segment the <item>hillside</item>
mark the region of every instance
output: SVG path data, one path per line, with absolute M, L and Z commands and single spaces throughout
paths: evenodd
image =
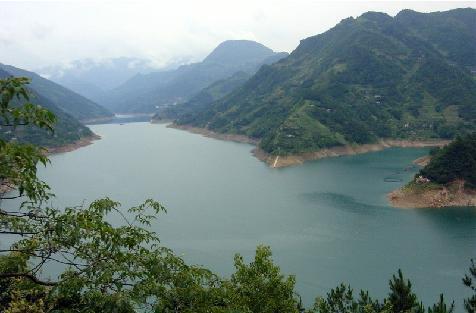
M 44 67 L 36 71 L 51 80 L 79 94 L 100 104 L 104 99 L 108 91 L 117 87 L 139 73 L 147 73 L 153 70 L 149 61 L 144 59 L 123 57 L 119 58 L 105 59 L 100 60 L 86 59 L 75 60 L 66 64 Z
M 211 52 L 202 62 L 181 66 L 178 69 L 137 75 L 109 93 L 108 97 L 104 104 L 114 112 L 123 113 L 147 113 L 154 112 L 157 107 L 184 102 L 204 88 L 217 81 L 227 78 L 240 71 L 247 72 L 255 72 L 263 62 L 270 62 L 283 54 L 277 54 L 270 49 L 256 42 L 244 40 L 230 40 L 222 43 Z
M 30 98 L 30 102 L 40 105 L 54 113 L 57 118 L 57 123 L 55 126 L 55 131 L 53 135 L 41 129 L 26 127 L 17 127 L 15 131 L 9 128 L 0 129 L 0 137 L 7 140 L 14 138 L 20 142 L 26 142 L 45 147 L 58 147 L 77 142 L 79 140 L 90 137 L 94 135 L 87 127 L 83 125 L 77 120 L 59 108 L 51 101 L 34 90 L 30 88 L 31 93 Z M 9 72 L 3 71 L 0 67 L 0 79 L 11 76 Z
M 476 128 L 476 82 L 469 69 L 476 65 L 476 34 L 475 30 L 476 9 L 459 9 L 446 12 L 421 13 L 405 10 L 393 18 L 383 13 L 369 12 L 357 18 L 347 18 L 325 33 L 302 40 L 299 45 L 287 58 L 268 66 L 264 66 L 240 88 L 204 109 L 197 110 L 185 120 L 178 119 L 177 123 L 206 128 L 214 132 L 240 134 L 260 140 L 260 148 L 270 155 L 285 155 L 311 152 L 330 147 L 378 142 L 381 138 L 420 140 L 435 138 L 451 138 L 458 134 L 470 132 Z
M 51 103 L 66 113 L 78 120 L 83 121 L 111 118 L 114 115 L 109 111 L 101 106 L 82 96 L 60 85 L 42 77 L 35 73 L 17 68 L 9 65 L 0 64 L 0 69 L 8 73 L 13 76 L 22 77 L 27 77 L 31 79 L 30 88 L 43 98 L 47 98 Z
M 413 180 L 401 189 L 393 192 L 389 196 L 390 201 L 397 207 L 433 207 L 456 206 L 476 206 L 476 132 L 474 134 L 458 137 L 452 142 L 446 146 L 434 151 L 428 164 L 420 170 Z
M 155 120 L 168 119 L 179 119 L 178 123 L 186 124 L 188 120 L 192 120 L 194 116 L 195 112 L 205 109 L 214 102 L 222 98 L 241 86 L 258 70 L 261 65 L 274 63 L 287 56 L 287 53 L 275 53 L 272 57 L 268 57 L 258 64 L 254 71 L 247 72 L 241 71 L 235 73 L 231 76 L 213 83 L 190 98 L 188 101 L 179 103 L 175 105 L 159 108 L 158 111 L 153 118 Z

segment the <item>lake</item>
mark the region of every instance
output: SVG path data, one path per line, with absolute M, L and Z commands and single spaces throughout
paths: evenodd
M 469 266 L 471 257 L 476 257 L 476 209 L 468 208 L 403 210 L 390 207 L 385 195 L 410 180 L 417 170 L 411 161 L 425 154 L 428 150 L 394 148 L 379 152 L 313 161 L 300 166 L 278 169 L 270 168 L 250 155 L 251 145 L 217 140 L 169 128 L 162 124 L 131 123 L 122 125 L 117 124 L 95 125 L 90 128 L 103 138 L 91 145 L 72 152 L 51 156 L 52 165 L 40 170 L 40 174 L 57 195 L 55 205 L 78 205 L 107 195 L 126 206 L 134 205 L 149 197 L 162 202 L 169 210 L 154 227 L 161 237 L 162 243 L 172 248 L 189 262 L 203 265 L 223 275 L 229 275 L 233 270 L 233 253 L 242 253 L 249 260 L 258 244 L 271 245 L 276 262 L 286 274 L 296 274 L 298 291 L 307 305 L 341 282 L 349 283 L 354 289 L 368 289 L 373 296 L 384 297 L 388 292 L 388 279 L 400 268 L 411 281 L 425 305 L 434 303 L 441 292 L 457 303 L 458 311 L 462 311 L 462 299 L 469 294 L 461 280 Z

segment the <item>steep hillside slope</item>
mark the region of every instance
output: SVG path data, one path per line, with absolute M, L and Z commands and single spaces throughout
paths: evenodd
M 204 110 L 214 102 L 222 98 L 243 85 L 259 68 L 262 65 L 274 63 L 287 56 L 287 53 L 277 53 L 272 56 L 267 58 L 257 65 L 254 71 L 247 72 L 241 71 L 235 73 L 229 77 L 215 82 L 210 85 L 191 97 L 188 101 L 169 106 L 160 107 L 152 119 L 157 120 L 165 119 L 168 120 L 175 119 L 179 119 L 179 123 L 186 124 L 188 120 L 193 120 L 195 112 Z
M 41 130 L 35 127 L 17 127 L 14 131 L 10 128 L 0 128 L 0 136 L 5 139 L 10 140 L 13 138 L 21 142 L 27 142 L 46 147 L 57 147 L 76 142 L 81 139 L 92 136 L 93 134 L 87 127 L 83 125 L 77 120 L 59 108 L 47 98 L 38 93 L 34 89 L 29 88 L 31 92 L 30 99 L 32 103 L 37 104 L 53 112 L 57 118 L 54 135 L 44 130 Z M 0 79 L 1 79 L 11 76 L 11 74 L 1 69 L 0 70 Z
M 27 77 L 31 79 L 30 89 L 32 89 L 41 96 L 48 99 L 54 105 L 73 117 L 81 121 L 84 121 L 103 118 L 109 118 L 113 116 L 111 112 L 101 106 L 82 96 L 60 85 L 42 77 L 35 73 L 21 69 L 8 65 L 0 64 L 0 69 L 8 73 L 13 76 L 22 77 Z
M 476 53 L 474 45 L 476 9 L 462 9 L 453 11 L 424 14 L 404 10 L 394 18 L 382 13 L 368 12 L 357 18 L 347 18 L 325 33 L 302 40 L 299 46 L 286 58 L 270 66 L 264 66 L 240 88 L 207 108 L 190 114 L 191 118 L 177 122 L 210 129 L 216 132 L 243 134 L 261 140 L 260 147 L 269 154 L 280 155 L 302 153 L 340 145 L 372 143 L 384 138 L 422 139 L 435 138 L 451 138 L 457 134 L 468 132 L 476 129 L 476 82 L 467 68 L 476 65 L 473 57 Z M 441 34 L 451 35 L 451 40 Z
M 267 59 L 271 60 L 278 55 L 270 49 L 256 42 L 244 40 L 233 40 L 223 42 L 216 48 L 201 62 L 182 66 L 175 70 L 157 72 L 141 75 L 137 75 L 111 92 L 105 104 L 114 112 L 148 113 L 153 112 L 159 107 L 185 101 L 202 89 L 216 81 L 229 77 L 238 71 L 253 72 Z

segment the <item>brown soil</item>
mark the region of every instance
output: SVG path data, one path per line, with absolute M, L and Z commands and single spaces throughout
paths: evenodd
M 443 186 L 422 191 L 404 187 L 388 194 L 388 198 L 390 202 L 394 207 L 403 208 L 430 208 L 451 207 L 472 206 L 476 206 L 476 190 L 470 189 L 464 187 L 464 181 L 456 181 L 447 187 Z
M 335 157 L 347 155 L 352 155 L 378 151 L 392 147 L 427 147 L 442 146 L 448 144 L 450 141 L 443 140 L 421 141 L 399 140 L 382 140 L 378 143 L 372 144 L 352 145 L 338 146 L 300 154 L 280 156 L 270 155 L 258 148 L 255 149 L 254 154 L 256 157 L 265 162 L 272 167 L 285 167 L 304 163 L 306 161 L 330 157 Z
M 185 130 L 192 133 L 199 134 L 206 137 L 222 140 L 253 144 L 256 145 L 260 142 L 255 139 L 243 135 L 233 134 L 226 134 L 218 133 L 202 128 L 198 128 L 185 125 L 177 125 L 172 123 L 166 126 L 172 128 L 178 129 Z
M 93 143 L 93 141 L 98 140 L 102 137 L 95 134 L 94 135 L 83 138 L 73 143 L 57 147 L 51 147 L 46 149 L 48 155 L 69 152 L 73 151 L 82 147 L 87 146 Z
M 94 140 L 99 140 L 101 137 L 95 134 L 94 135 L 87 137 L 81 139 L 73 143 L 62 146 L 56 147 L 52 147 L 45 149 L 46 154 L 49 155 L 63 153 L 70 152 L 85 146 L 92 144 Z M 13 191 L 15 188 L 7 184 L 0 184 L 0 195 L 5 194 L 8 192 Z
M 316 151 L 292 155 L 282 155 L 278 156 L 269 154 L 257 147 L 252 152 L 254 156 L 268 164 L 270 167 L 277 168 L 302 164 L 307 161 L 330 157 L 335 157 L 347 155 L 352 155 L 378 151 L 392 147 L 413 147 L 417 148 L 442 146 L 446 145 L 451 141 L 445 140 L 422 140 L 418 141 L 386 139 L 374 144 L 352 145 L 339 146 L 323 149 Z M 171 123 L 167 127 L 185 130 L 197 134 L 212 138 L 253 144 L 257 146 L 260 141 L 243 135 L 218 133 L 202 128 L 198 128 L 185 125 L 178 125 Z
M 430 160 L 431 160 L 431 156 L 427 155 L 425 156 L 423 156 L 413 161 L 413 163 L 419 166 L 424 167 L 429 164 Z

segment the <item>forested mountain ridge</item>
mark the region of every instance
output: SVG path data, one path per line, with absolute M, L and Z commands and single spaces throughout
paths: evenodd
M 66 113 L 47 98 L 32 88 L 29 88 L 30 94 L 30 101 L 41 106 L 55 114 L 57 118 L 57 122 L 55 125 L 55 131 L 53 134 L 43 129 L 35 129 L 29 126 L 19 126 L 14 129 L 0 127 L 0 139 L 9 141 L 13 139 L 17 140 L 19 142 L 24 142 L 33 143 L 40 146 L 47 147 L 56 147 L 73 143 L 83 138 L 88 137 L 93 135 L 90 129 L 80 123 L 77 119 Z M 4 79 L 12 75 L 0 68 L 0 79 Z
M 243 85 L 259 68 L 260 66 L 274 63 L 287 56 L 287 53 L 276 53 L 273 55 L 256 64 L 254 71 L 238 71 L 229 77 L 217 81 L 206 87 L 191 97 L 188 101 L 169 106 L 159 108 L 156 114 L 154 115 L 153 120 L 169 119 L 175 119 L 180 118 L 181 123 L 185 123 L 189 119 L 193 119 L 195 112 L 204 109 L 209 105 L 222 98 Z
M 253 41 L 243 40 L 229 40 L 220 44 L 201 62 L 181 66 L 174 70 L 155 72 L 137 75 L 110 92 L 104 104 L 114 112 L 123 113 L 151 113 L 161 106 L 184 102 L 204 88 L 217 81 L 230 77 L 235 73 L 241 71 L 254 73 L 263 62 L 272 62 L 277 57 L 283 57 L 282 53 L 276 53 L 263 45 Z
M 192 119 L 196 111 L 204 109 L 215 101 L 220 99 L 230 93 L 237 88 L 245 83 L 250 78 L 252 74 L 241 71 L 225 79 L 213 83 L 209 86 L 203 89 L 195 95 L 191 97 L 188 101 L 174 105 L 161 108 L 160 107 L 152 119 L 155 121 L 179 119 L 184 122 L 188 119 Z
M 12 76 L 29 78 L 32 81 L 28 87 L 43 97 L 48 99 L 50 102 L 63 111 L 78 120 L 85 121 L 103 118 L 112 118 L 113 114 L 105 108 L 82 96 L 33 72 L 28 71 L 8 65 L 0 64 L 0 69 Z
M 469 69 L 476 64 L 476 34 L 475 29 L 476 9 L 458 9 L 445 12 L 421 13 L 405 10 L 393 18 L 384 13 L 368 12 L 357 18 L 347 18 L 325 33 L 302 40 L 297 48 L 286 58 L 269 66 L 264 66 L 240 88 L 218 101 L 189 115 L 185 120 L 178 119 L 176 123 L 208 128 L 217 132 L 242 134 L 261 140 L 260 147 L 267 153 L 278 155 L 301 153 L 339 145 L 371 143 L 383 138 L 423 139 L 434 138 L 451 138 L 458 134 L 473 131 L 476 127 L 476 82 Z

